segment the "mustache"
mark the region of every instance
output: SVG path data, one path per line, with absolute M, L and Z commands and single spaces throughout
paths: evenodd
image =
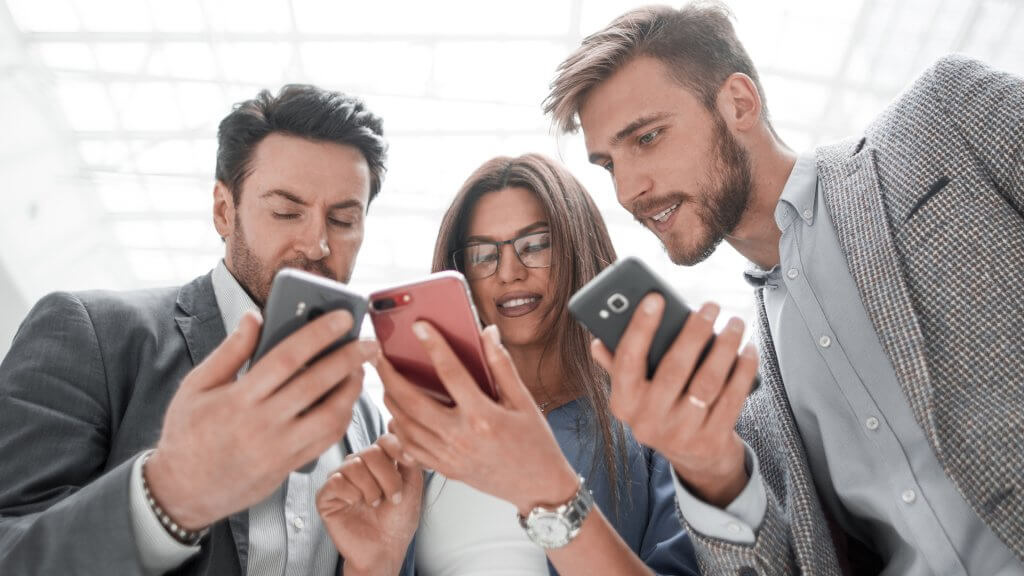
M 673 192 L 664 196 L 653 198 L 641 198 L 633 202 L 628 209 L 637 222 L 644 223 L 649 214 L 656 214 L 676 204 L 689 204 L 698 202 L 693 196 L 682 192 Z
M 295 268 L 334 280 L 339 280 L 337 274 L 322 260 L 313 261 L 306 258 L 297 258 L 295 259 L 283 261 L 277 270 L 279 271 L 284 268 Z

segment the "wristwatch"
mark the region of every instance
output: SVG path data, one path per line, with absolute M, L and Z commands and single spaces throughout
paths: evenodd
M 570 543 L 578 534 L 585 519 L 595 504 L 591 493 L 586 487 L 584 478 L 579 476 L 579 487 L 575 495 L 567 502 L 553 509 L 542 507 L 537 507 L 531 510 L 525 518 L 517 513 L 518 520 L 532 542 L 546 549 L 555 549 L 563 547 Z

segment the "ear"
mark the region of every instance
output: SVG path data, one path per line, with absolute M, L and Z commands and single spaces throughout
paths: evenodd
M 762 104 L 760 95 L 754 82 L 750 77 L 742 73 L 734 73 L 726 79 L 719 91 L 717 101 L 717 106 L 722 117 L 731 130 L 745 133 L 761 123 Z
M 226 239 L 232 236 L 235 222 L 235 206 L 233 194 L 226 184 L 218 180 L 215 184 L 213 192 L 214 200 L 213 209 L 213 213 L 215 228 L 222 239 Z

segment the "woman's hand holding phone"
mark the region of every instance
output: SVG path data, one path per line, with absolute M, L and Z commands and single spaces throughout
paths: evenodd
M 695 494 L 711 504 L 725 508 L 747 484 L 743 444 L 734 428 L 757 373 L 758 362 L 755 348 L 751 343 L 738 353 L 745 325 L 737 318 L 732 318 L 716 337 L 705 358 L 699 362 L 699 355 L 714 334 L 713 326 L 720 307 L 709 302 L 694 314 L 690 314 L 681 331 L 662 358 L 652 378 L 646 377 L 648 352 L 664 311 L 664 298 L 654 292 L 644 298 L 619 342 L 614 355 L 597 339 L 592 342 L 593 357 L 612 377 L 610 403 L 613 414 L 630 427 L 638 441 L 660 452 L 669 460 L 680 477 Z
M 358 454 L 349 455 L 338 471 L 332 474 L 318 494 L 317 507 L 325 527 L 345 561 L 345 576 L 359 574 L 397 574 L 402 566 L 405 555 L 419 522 L 423 483 L 422 469 L 405 457 L 400 441 L 391 433 L 378 438 L 375 444 Z
M 564 502 L 573 496 L 578 486 L 576 473 L 565 458 L 551 430 L 519 376 L 508 353 L 501 344 L 496 327 L 491 326 L 482 331 L 485 358 L 499 394 L 498 402 L 487 396 L 438 331 L 427 322 L 418 322 L 412 326 L 456 406 L 448 407 L 429 396 L 399 373 L 382 355 L 378 357 L 377 368 L 384 385 L 384 403 L 394 416 L 389 427 L 399 438 L 405 451 L 425 467 L 511 503 L 524 515 L 538 505 L 552 505 Z

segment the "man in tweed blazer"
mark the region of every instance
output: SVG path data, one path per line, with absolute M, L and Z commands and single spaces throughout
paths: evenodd
M 944 57 L 917 79 L 861 136 L 802 155 L 793 154 L 772 130 L 757 73 L 734 33 L 728 14 L 713 4 L 635 9 L 590 37 L 560 67 L 546 106 L 565 131 L 582 126 L 591 161 L 611 171 L 619 202 L 660 238 L 676 264 L 702 261 L 723 238 L 752 261 L 746 277 L 756 288 L 762 384 L 744 403 L 750 384 L 740 373 L 746 355 L 736 355 L 738 324 L 731 320 L 701 366 L 696 355 L 710 335 L 717 308 L 707 303 L 688 323 L 650 383 L 644 379 L 643 361 L 659 313 L 637 314 L 613 357 L 597 345 L 594 356 L 613 373 L 612 410 L 633 428 L 637 438 L 663 452 L 675 466 L 680 517 L 690 529 L 704 571 L 714 574 L 1019 574 L 1024 572 L 1024 127 L 1024 80 L 963 57 Z M 661 300 L 648 298 L 655 313 Z

